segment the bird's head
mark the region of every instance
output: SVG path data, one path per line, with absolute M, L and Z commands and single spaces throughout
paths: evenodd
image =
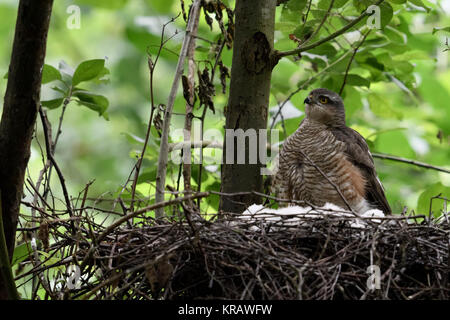
M 330 90 L 322 88 L 312 90 L 304 101 L 305 107 L 306 118 L 310 120 L 331 126 L 340 126 L 345 125 L 345 112 L 342 98 L 336 93 Z

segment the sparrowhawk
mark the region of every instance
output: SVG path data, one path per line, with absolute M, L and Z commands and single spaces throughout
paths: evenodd
M 355 212 L 362 213 L 370 209 L 380 209 L 386 214 L 391 214 L 391 209 L 385 196 L 383 187 L 376 173 L 372 156 L 365 140 L 358 132 L 346 126 L 344 105 L 341 97 L 336 93 L 327 89 L 320 88 L 312 91 L 305 100 L 305 117 L 295 132 L 286 139 L 280 152 L 278 166 L 273 182 L 275 190 L 280 198 L 295 200 L 302 200 L 316 206 L 323 206 L 327 201 L 347 210 L 349 205 Z

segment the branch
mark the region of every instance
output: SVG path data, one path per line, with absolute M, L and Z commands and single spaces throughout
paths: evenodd
M 326 37 L 311 44 L 307 46 L 300 46 L 299 48 L 283 52 L 276 51 L 275 54 L 276 58 L 280 59 L 280 58 L 292 55 L 296 55 L 302 52 L 307 51 L 316 47 L 320 45 L 341 35 L 358 23 L 363 19 L 368 16 L 374 13 L 370 13 L 366 10 L 357 18 L 339 30 Z M 374 5 L 379 5 L 385 0 L 380 0 Z
M 60 182 L 68 212 L 70 217 L 73 217 L 73 213 L 72 208 L 68 194 L 66 186 L 64 177 L 62 173 L 53 156 L 50 143 L 48 124 L 48 120 L 41 106 L 39 108 L 39 113 L 41 120 L 43 128 L 44 134 L 47 157 L 51 162 L 57 173 Z M 75 234 L 75 229 L 72 221 L 71 223 L 72 229 L 72 233 Z
M 171 117 L 176 94 L 178 90 L 179 81 L 184 69 L 184 63 L 192 36 L 192 32 L 195 20 L 198 20 L 199 16 L 200 6 L 201 0 L 196 0 L 192 6 L 185 37 L 182 46 L 180 55 L 178 62 L 174 79 L 170 93 L 167 106 L 165 111 L 165 115 L 163 124 L 163 128 L 160 145 L 156 183 L 156 190 L 155 199 L 156 203 L 160 203 L 164 201 L 164 193 L 166 176 L 168 159 L 168 141 Z M 164 210 L 162 206 L 156 210 L 156 217 L 159 218 L 164 216 Z
M 409 159 L 394 156 L 385 154 L 376 153 L 372 153 L 373 158 L 380 158 L 380 159 L 396 161 L 405 163 L 425 168 L 443 172 L 449 174 L 450 174 L 450 170 L 449 170 L 445 168 L 435 166 L 425 163 Z
M 195 75 L 196 65 L 194 59 L 196 38 L 193 36 L 197 34 L 198 29 L 199 19 L 194 19 L 192 33 L 192 37 L 188 49 L 188 76 L 183 79 L 183 88 L 186 101 L 185 111 L 186 110 L 184 129 L 184 141 L 191 141 L 191 132 L 195 99 Z M 185 190 L 191 190 L 191 151 L 189 147 L 183 150 L 182 172 Z M 191 207 L 192 203 L 189 203 L 189 207 Z
M 371 29 L 369 29 L 360 42 L 356 47 L 354 50 L 346 69 L 342 85 L 339 92 L 339 95 L 342 95 L 347 79 L 350 68 L 356 54 L 361 45 L 362 45 L 371 31 Z

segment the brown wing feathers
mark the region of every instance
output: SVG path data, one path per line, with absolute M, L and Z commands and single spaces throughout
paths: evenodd
M 347 127 L 340 127 L 333 130 L 332 131 L 336 139 L 346 143 L 347 147 L 346 153 L 349 160 L 360 169 L 366 179 L 365 198 L 373 205 L 387 214 L 391 214 L 391 209 L 385 196 L 383 188 L 377 176 L 375 169 L 373 160 L 366 142 L 360 134 L 352 129 Z

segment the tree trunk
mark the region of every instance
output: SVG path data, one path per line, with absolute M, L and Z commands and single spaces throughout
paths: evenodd
M 251 129 L 255 130 L 256 138 L 260 137 L 258 129 L 267 129 L 267 114 L 270 92 L 270 82 L 272 69 L 276 61 L 272 60 L 274 33 L 275 11 L 277 0 L 236 0 L 234 44 L 229 99 L 226 114 L 226 128 L 231 130 L 242 129 L 245 133 L 252 135 Z M 263 165 L 260 161 L 253 164 L 250 160 L 255 151 L 248 147 L 255 143 L 250 137 L 244 146 L 239 147 L 238 140 L 234 138 L 230 140 L 229 134 L 234 131 L 226 130 L 223 153 L 222 178 L 222 193 L 231 193 L 256 191 L 261 192 L 263 188 L 261 169 Z M 260 202 L 260 198 L 252 194 L 229 197 L 222 195 L 220 203 L 221 210 L 232 212 L 240 212 L 250 204 Z M 245 164 L 236 163 L 236 159 L 230 163 L 232 158 L 241 153 L 245 153 Z M 267 142 L 264 141 L 264 149 Z M 227 153 L 229 160 L 227 164 Z
M 40 92 L 42 73 L 45 55 L 47 35 L 48 32 L 53 0 L 21 0 L 19 4 L 14 40 L 2 116 L 0 124 L 0 190 L 2 194 L 3 224 L 9 257 L 11 261 L 15 244 L 15 235 L 18 217 L 23 190 L 24 176 L 30 154 L 30 146 L 38 109 L 40 105 Z M 7 298 L 4 279 L 0 278 L 0 299 Z

